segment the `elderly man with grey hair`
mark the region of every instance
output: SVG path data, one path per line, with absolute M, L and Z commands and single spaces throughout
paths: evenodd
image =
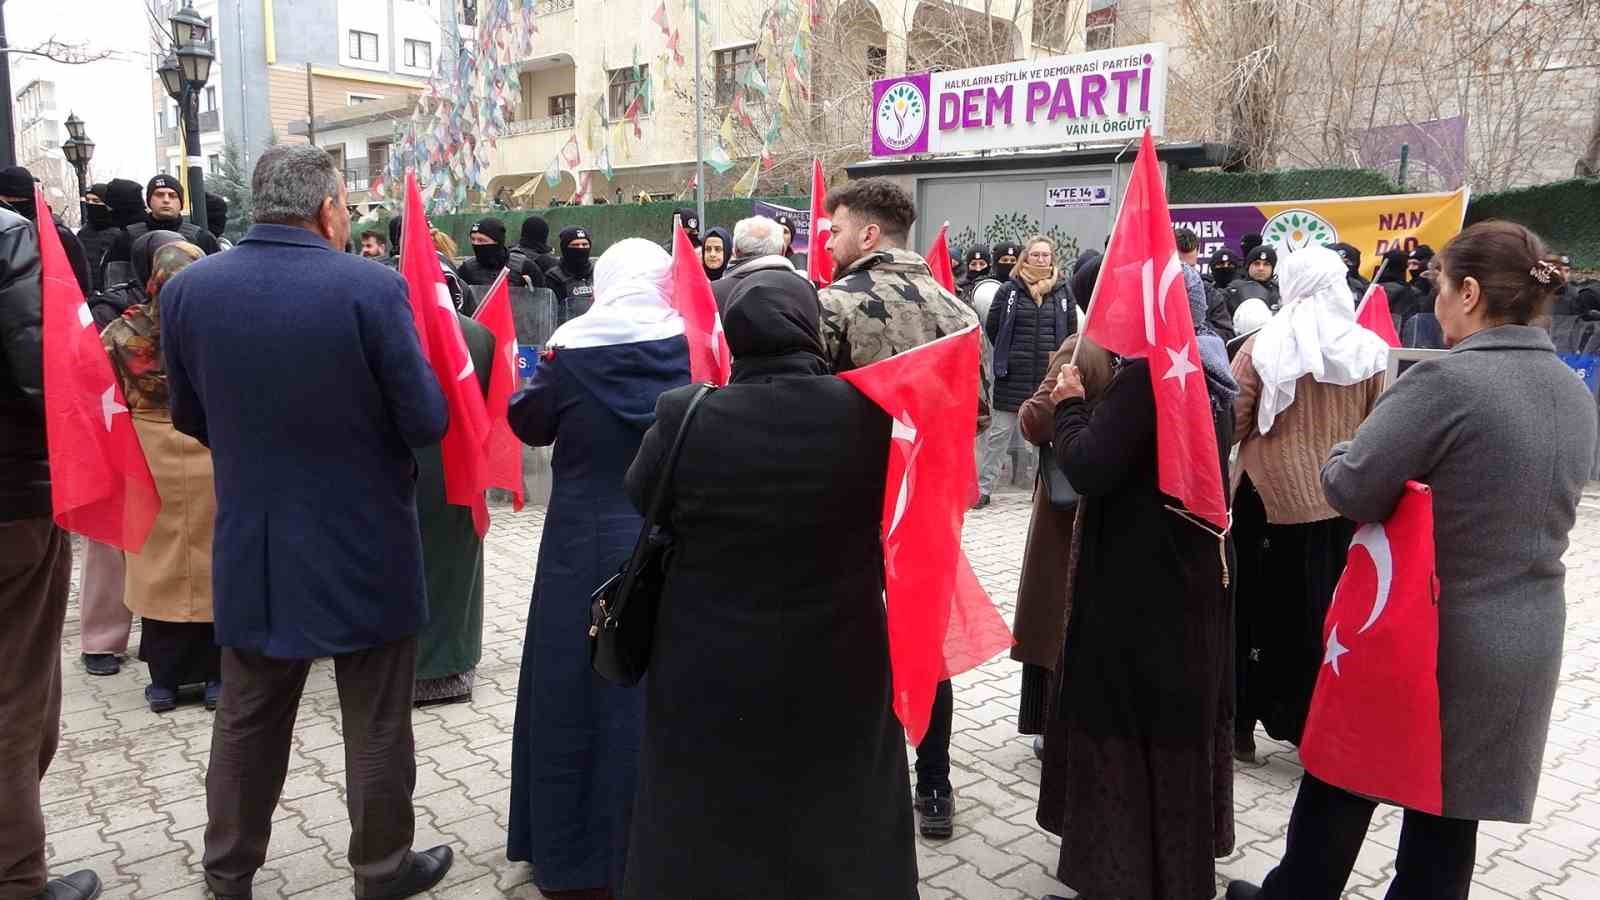
M 778 270 L 788 271 L 803 279 L 783 253 L 785 242 L 782 226 L 773 219 L 762 216 L 755 216 L 739 221 L 735 226 L 733 237 L 734 257 L 724 277 L 712 283 L 713 292 L 720 312 L 725 313 L 729 302 L 745 277 L 757 271 Z
M 203 863 L 207 885 L 218 898 L 248 898 L 266 851 L 289 760 L 294 722 L 313 659 L 331 657 L 339 697 L 351 833 L 348 854 L 357 898 L 402 898 L 426 891 L 441 880 L 453 861 L 449 847 L 413 853 L 415 760 L 411 715 L 418 632 L 427 617 L 412 452 L 441 441 L 448 418 L 440 385 L 421 349 L 402 277 L 378 263 L 341 252 L 350 230 L 343 177 L 325 151 L 310 145 L 280 145 L 263 152 L 252 174 L 254 224 L 234 250 L 198 261 L 169 281 L 162 294 L 162 340 L 174 427 L 211 448 L 217 504 L 212 566 L 216 641 L 222 648 L 222 683 L 206 780 L 208 818 Z

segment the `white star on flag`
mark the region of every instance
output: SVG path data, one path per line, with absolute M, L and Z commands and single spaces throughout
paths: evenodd
M 105 390 L 101 396 L 101 408 L 104 418 L 105 429 L 110 432 L 112 428 L 112 421 L 115 414 L 128 412 L 128 408 L 117 402 L 115 395 L 115 384 Z
M 1189 361 L 1189 352 L 1190 344 L 1186 343 L 1180 350 L 1164 348 L 1170 359 L 1171 365 L 1167 373 L 1163 376 L 1164 380 L 1176 378 L 1180 381 L 1180 389 L 1186 390 L 1187 377 L 1200 370 Z
M 93 324 L 93 317 L 86 303 L 80 303 L 77 308 L 77 315 L 81 326 L 87 328 Z
M 1328 643 L 1323 662 L 1326 665 L 1331 665 L 1336 676 L 1340 675 L 1339 658 L 1350 651 L 1337 640 L 1337 625 L 1334 625 L 1330 633 Z

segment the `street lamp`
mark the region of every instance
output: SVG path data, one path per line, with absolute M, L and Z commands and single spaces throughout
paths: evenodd
M 88 191 L 87 170 L 95 149 L 95 142 L 87 136 L 82 120 L 70 112 L 65 124 L 70 136 L 63 143 L 61 148 L 67 160 L 75 169 L 80 190 L 80 221 L 87 222 L 87 212 L 84 198 Z
M 208 79 L 215 56 L 208 39 L 209 26 L 188 1 L 170 20 L 173 46 L 156 71 L 167 93 L 178 103 L 184 130 L 184 145 L 188 172 L 187 185 L 191 222 L 203 229 L 207 227 L 204 198 L 204 185 L 201 153 L 198 98 Z

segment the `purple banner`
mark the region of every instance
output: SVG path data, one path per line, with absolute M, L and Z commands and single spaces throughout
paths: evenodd
M 874 81 L 872 101 L 872 152 L 874 156 L 925 153 L 929 148 L 929 125 L 932 119 L 930 73 L 925 72 Z
M 1202 271 L 1209 272 L 1210 258 L 1214 251 L 1226 248 L 1238 253 L 1241 238 L 1245 233 L 1262 233 L 1267 220 L 1259 206 L 1248 204 L 1221 204 L 1186 208 L 1175 207 L 1170 210 L 1173 227 L 1189 227 L 1199 238 L 1199 266 Z
M 1454 190 L 1464 184 L 1467 135 L 1465 115 L 1425 122 L 1373 128 L 1362 134 L 1358 158 L 1362 165 L 1398 178 L 1401 146 L 1409 146 L 1406 189 L 1417 190 Z
M 752 215 L 762 216 L 776 220 L 781 215 L 788 216 L 797 230 L 792 237 L 792 252 L 797 253 L 808 253 L 810 230 L 810 210 L 798 210 L 758 200 L 752 200 Z

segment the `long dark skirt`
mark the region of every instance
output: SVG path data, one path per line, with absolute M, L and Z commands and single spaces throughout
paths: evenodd
M 214 624 L 210 622 L 168 622 L 143 617 L 138 659 L 146 663 L 153 683 L 175 691 L 182 686 L 220 680 L 220 650 L 215 642 Z
M 1341 517 L 1308 524 L 1276 525 L 1268 523 L 1260 496 L 1246 476 L 1234 500 L 1235 532 L 1240 557 L 1237 584 L 1236 659 L 1238 708 L 1236 726 L 1241 732 L 1251 729 L 1258 720 L 1273 739 L 1299 743 L 1323 654 L 1322 630 L 1331 599 L 1344 566 L 1356 525 Z
M 1023 667 L 1018 718 L 1018 733 L 1025 735 L 1040 735 L 1045 733 L 1047 727 L 1046 716 L 1052 673 L 1050 669 L 1040 666 L 1024 663 Z

